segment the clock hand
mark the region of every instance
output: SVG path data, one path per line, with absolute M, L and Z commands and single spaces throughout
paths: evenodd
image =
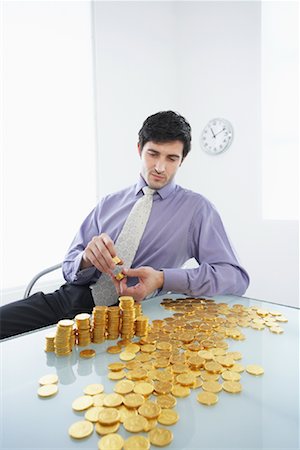
M 210 129 L 212 133 L 214 138 L 216 137 L 211 127 L 210 128 Z
M 216 134 L 214 137 L 218 136 L 217 135 L 225 130 L 225 128 L 224 128 L 217 133 Z

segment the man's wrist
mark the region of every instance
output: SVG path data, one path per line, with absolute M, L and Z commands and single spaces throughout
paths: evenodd
M 158 271 L 157 272 L 157 289 L 161 289 L 163 287 L 164 281 L 164 274 L 162 270 Z

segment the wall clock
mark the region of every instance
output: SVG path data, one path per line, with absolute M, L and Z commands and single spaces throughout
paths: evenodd
M 215 155 L 223 152 L 228 149 L 232 142 L 233 138 L 233 128 L 231 124 L 228 120 L 220 118 L 216 118 L 209 121 L 202 131 L 200 140 L 201 148 L 207 153 Z

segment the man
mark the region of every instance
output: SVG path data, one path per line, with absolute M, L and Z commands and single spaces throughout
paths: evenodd
M 183 117 L 172 111 L 163 111 L 146 118 L 139 133 L 138 151 L 141 161 L 141 174 L 136 184 L 104 198 L 100 202 L 84 221 L 73 241 L 63 263 L 63 273 L 67 283 L 52 294 L 37 293 L 28 298 L 5 306 L 1 310 L 1 338 L 55 323 L 62 318 L 72 317 L 80 312 L 90 312 L 95 304 L 116 304 L 120 295 L 132 295 L 138 302 L 155 294 L 169 291 L 196 296 L 213 296 L 219 294 L 229 294 L 242 295 L 248 287 L 249 278 L 245 270 L 239 265 L 230 244 L 219 215 L 211 203 L 201 195 L 176 185 L 174 177 L 191 148 L 191 127 Z M 116 256 L 124 260 L 123 278 L 120 282 L 114 277 L 116 265 L 112 259 Z M 198 268 L 186 269 L 180 268 L 189 258 L 195 258 L 199 264 Z M 135 246 L 134 250 L 125 248 L 128 242 Z M 137 242 L 134 236 L 139 233 L 140 237 Z M 147 202 L 147 218 L 144 217 Z M 131 258 L 126 254 L 131 251 Z

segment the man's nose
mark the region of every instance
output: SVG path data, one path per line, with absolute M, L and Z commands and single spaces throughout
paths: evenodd
M 156 160 L 155 170 L 160 173 L 164 172 L 165 170 L 165 161 L 163 160 L 158 160 L 157 162 Z

